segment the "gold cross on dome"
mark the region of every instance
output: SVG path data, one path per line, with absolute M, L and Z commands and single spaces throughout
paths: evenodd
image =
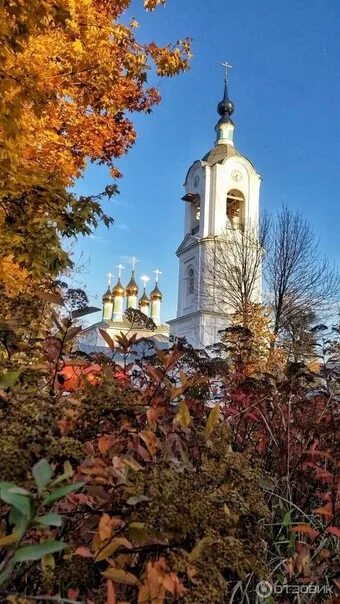
M 157 283 L 159 279 L 159 275 L 163 274 L 162 273 L 159 269 L 157 269 L 153 271 L 156 276 L 156 283 Z
M 117 265 L 116 267 L 118 270 L 119 271 L 118 274 L 119 279 L 121 278 L 122 272 L 122 271 L 125 267 L 121 264 Z
M 130 262 L 132 266 L 132 270 L 135 270 L 136 264 L 136 263 L 140 261 L 139 260 L 138 258 L 133 256 L 129 260 L 129 264 Z
M 227 83 L 229 75 L 228 70 L 232 68 L 232 66 L 226 61 L 227 62 L 220 64 L 224 67 L 225 71 L 225 80 Z

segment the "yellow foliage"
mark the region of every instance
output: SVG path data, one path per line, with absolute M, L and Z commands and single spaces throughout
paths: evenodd
M 0 282 L 4 288 L 4 293 L 6 296 L 13 297 L 17 295 L 22 291 L 27 288 L 29 284 L 28 282 L 29 274 L 27 270 L 19 266 L 14 260 L 12 255 L 7 255 L 0 259 Z
M 145 9 L 151 11 L 159 5 L 163 5 L 165 4 L 165 0 L 144 0 L 144 5 Z
M 221 416 L 220 409 L 219 405 L 215 405 L 211 410 L 209 414 L 207 422 L 205 427 L 204 432 L 205 437 L 209 437 L 212 433 L 217 425 L 219 421 Z
M 318 360 L 316 358 L 309 363 L 307 367 L 308 367 L 309 371 L 313 373 L 319 373 L 320 369 L 320 364 Z
M 190 49 L 188 39 L 171 47 L 160 48 L 154 43 L 141 45 L 135 37 L 137 22 L 133 20 L 128 27 L 119 21 L 130 5 L 132 0 L 12 0 L 0 3 L 0 280 L 4 284 L 7 295 L 16 295 L 25 284 L 28 268 L 36 278 L 55 276 L 67 263 L 67 256 L 60 248 L 58 237 L 65 234 L 63 219 L 68 204 L 61 192 L 74 185 L 75 180 L 81 176 L 88 161 L 105 164 L 113 177 L 121 176 L 113 161 L 128 151 L 135 140 L 136 133 L 128 112 L 149 112 L 160 99 L 158 91 L 147 85 L 148 74 L 154 63 L 160 75 L 171 76 L 188 68 Z M 44 232 L 44 247 L 55 259 L 51 258 L 51 270 L 43 264 L 32 244 Z M 87 225 L 91 220 L 79 211 L 80 217 L 71 234 L 83 233 L 81 221 Z M 152 10 L 164 0 L 149 0 L 144 3 L 147 10 Z M 25 216 L 20 208 L 26 203 L 29 213 Z M 7 220 L 11 220 L 10 231 L 6 236 Z M 30 198 L 37 200 L 33 209 Z
M 22 2 L 15 0 L 0 5 L 0 61 L 1 67 L 0 90 L 0 193 L 13 195 L 28 187 L 57 180 L 62 186 L 70 186 L 84 169 L 86 158 L 106 164 L 116 173 L 112 159 L 125 153 L 136 138 L 132 122 L 124 116 L 124 111 L 147 111 L 160 100 L 157 90 L 144 86 L 149 68 L 149 59 L 154 60 L 159 74 L 170 76 L 187 68 L 190 49 L 187 40 L 178 43 L 175 49 L 158 48 L 156 44 L 140 45 L 134 37 L 136 22 L 131 22 L 130 27 L 119 24 L 118 19 L 131 3 L 127 0 L 61 0 L 57 3 L 53 0 Z M 144 3 L 146 9 L 151 10 L 164 1 L 150 0 Z
M 189 427 L 191 419 L 190 412 L 188 407 L 184 400 L 179 403 L 179 410 L 175 417 L 175 421 L 179 423 L 185 429 Z
M 269 309 L 259 304 L 249 303 L 246 308 L 239 312 L 235 313 L 232 318 L 233 326 L 239 326 L 245 329 L 244 334 L 228 334 L 228 338 L 235 342 L 237 350 L 237 358 L 245 375 L 251 376 L 257 373 L 270 372 L 274 373 L 281 372 L 285 366 L 286 358 L 286 353 L 280 348 L 275 345 L 275 337 L 272 330 L 269 314 Z

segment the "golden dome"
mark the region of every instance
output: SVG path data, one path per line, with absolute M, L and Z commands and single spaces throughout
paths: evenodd
M 108 288 L 104 294 L 103 293 L 102 301 L 105 302 L 111 302 L 112 300 L 112 295 L 109 285 Z
M 116 284 L 113 288 L 112 291 L 112 295 L 115 296 L 124 296 L 125 292 L 124 288 L 119 278 Z
M 150 304 L 150 300 L 145 291 L 144 289 L 144 292 L 139 301 L 139 305 L 141 306 L 148 305 Z
M 130 280 L 126 287 L 126 293 L 128 296 L 137 295 L 139 290 L 138 286 L 135 280 L 134 271 L 132 271 L 131 279 Z
M 158 300 L 162 301 L 162 294 L 158 287 L 158 286 L 157 282 L 153 290 L 151 291 L 150 296 L 151 300 Z

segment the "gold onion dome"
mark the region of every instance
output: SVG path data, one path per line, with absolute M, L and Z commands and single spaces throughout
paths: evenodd
M 109 285 L 108 288 L 104 294 L 103 293 L 102 301 L 105 302 L 111 302 L 112 300 L 112 295 Z
M 115 296 L 124 296 L 125 292 L 125 290 L 119 278 L 115 286 L 113 287 L 112 291 L 112 295 Z
M 139 304 L 142 305 L 148 305 L 150 304 L 150 300 L 145 291 L 144 289 L 144 292 L 139 301 Z
M 153 290 L 151 291 L 150 296 L 151 300 L 162 300 L 162 294 L 159 288 L 157 282 Z
M 130 280 L 126 287 L 126 294 L 129 296 L 133 295 L 137 295 L 139 290 L 138 286 L 135 280 L 134 271 L 132 271 L 131 279 Z

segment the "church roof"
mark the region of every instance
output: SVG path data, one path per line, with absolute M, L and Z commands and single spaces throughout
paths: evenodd
M 125 292 L 124 288 L 121 282 L 120 278 L 119 278 L 116 285 L 114 286 L 112 290 L 112 294 L 116 296 L 124 296 Z
M 131 278 L 125 289 L 128 296 L 135 295 L 137 295 L 139 290 L 137 283 L 136 283 L 134 270 L 132 270 L 132 273 Z
M 105 293 L 104 293 L 102 298 L 103 302 L 110 301 L 112 301 L 112 294 L 110 288 L 110 286 L 108 286 L 108 288 Z
M 162 300 L 162 294 L 159 288 L 157 282 L 153 290 L 151 291 L 150 296 L 151 300 Z
M 144 291 L 139 301 L 139 304 L 150 304 L 150 299 L 147 295 L 144 287 Z
M 212 166 L 218 163 L 223 163 L 223 161 L 234 156 L 238 156 L 242 155 L 231 145 L 225 144 L 218 144 L 212 149 L 204 156 L 202 161 L 206 162 L 208 166 Z

